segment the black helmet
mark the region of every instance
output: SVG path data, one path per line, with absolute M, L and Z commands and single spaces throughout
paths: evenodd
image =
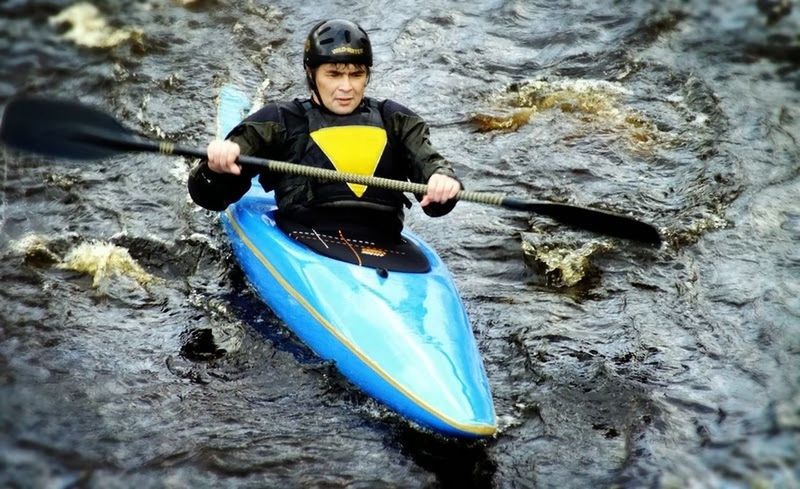
M 310 32 L 305 43 L 304 54 L 304 67 L 314 68 L 324 63 L 343 63 L 359 65 L 365 65 L 370 68 L 373 63 L 372 50 L 368 35 L 364 29 L 351 21 L 339 19 L 333 19 L 318 23 Z

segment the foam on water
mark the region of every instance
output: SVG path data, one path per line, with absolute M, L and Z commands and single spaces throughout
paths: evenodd
M 530 237 L 522 241 L 522 248 L 526 261 L 538 268 L 547 279 L 548 285 L 556 287 L 571 287 L 577 285 L 588 277 L 593 270 L 592 258 L 615 249 L 613 242 L 606 240 L 592 240 L 578 247 L 556 243 Z
M 631 149 L 647 150 L 657 143 L 666 144 L 669 140 L 648 117 L 625 105 L 623 97 L 631 95 L 631 91 L 619 83 L 601 80 L 579 79 L 562 79 L 553 81 L 535 80 L 512 84 L 505 92 L 498 95 L 490 102 L 500 113 L 479 113 L 472 115 L 472 121 L 480 131 L 516 131 L 539 113 L 555 110 L 572 117 L 583 123 L 586 128 L 586 134 L 615 132 L 625 137 Z
M 94 241 L 88 243 L 84 243 L 73 249 L 65 256 L 59 267 L 84 273 L 93 276 L 93 287 L 98 288 L 108 281 L 121 277 L 129 277 L 144 286 L 154 283 L 157 279 L 148 273 L 132 258 L 127 249 L 102 241 Z
M 68 7 L 55 16 L 49 18 L 50 25 L 61 26 L 65 25 L 69 28 L 64 32 L 63 37 L 81 46 L 92 48 L 111 48 L 126 42 L 141 43 L 143 33 L 141 29 L 129 27 L 123 28 L 116 28 L 109 25 L 106 19 L 95 5 L 87 2 L 79 2 Z

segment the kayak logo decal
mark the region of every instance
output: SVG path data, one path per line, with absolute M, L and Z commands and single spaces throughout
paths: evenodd
M 349 126 L 336 126 L 323 128 L 310 133 L 312 139 L 330 161 L 337 171 L 369 176 L 373 176 L 385 149 L 387 142 L 387 134 L 383 128 L 372 126 L 353 125 Z M 367 189 L 366 185 L 348 183 L 349 187 L 359 199 Z
M 381 258 L 387 255 L 387 251 L 382 249 L 371 247 L 365 246 L 361 248 L 361 253 L 365 255 L 375 256 Z

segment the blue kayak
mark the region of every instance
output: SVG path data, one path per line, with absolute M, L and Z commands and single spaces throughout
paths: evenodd
M 494 407 L 485 371 L 463 304 L 446 267 L 433 250 L 411 233 L 404 232 L 404 239 L 423 254 L 429 265 L 427 272 L 387 271 L 330 258 L 315 252 L 301 240 L 287 234 L 276 224 L 274 195 L 265 192 L 255 180 L 251 190 L 222 214 L 222 221 L 236 258 L 249 282 L 268 307 L 307 345 L 319 356 L 334 363 L 343 375 L 361 389 L 407 419 L 431 430 L 448 436 L 481 437 L 494 435 L 497 428 Z M 236 87 L 224 86 L 220 95 L 217 133 L 223 135 L 241 119 L 249 103 Z

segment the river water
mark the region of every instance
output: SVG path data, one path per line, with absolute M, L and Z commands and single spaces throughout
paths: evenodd
M 296 340 L 249 290 L 232 257 L 216 216 L 192 205 L 184 188 L 190 160 L 147 155 L 125 155 L 103 161 L 77 163 L 2 152 L 0 217 L 0 487 L 74 487 L 533 487 L 800 488 L 800 205 L 800 11 L 770 21 L 753 1 L 594 2 L 395 0 L 309 3 L 223 0 L 76 3 L 69 1 L 7 0 L 0 5 L 0 105 L 17 93 L 62 96 L 98 106 L 144 134 L 203 146 L 213 135 L 218 87 L 232 82 L 257 101 L 305 96 L 299 56 L 305 34 L 318 19 L 343 16 L 359 20 L 371 34 L 377 59 L 368 94 L 396 99 L 422 114 L 432 125 L 432 139 L 472 190 L 496 191 L 629 213 L 658 226 L 666 239 L 659 250 L 565 228 L 545 219 L 465 202 L 436 222 L 413 209 L 406 224 L 441 253 L 463 295 L 493 391 L 501 428 L 495 438 L 480 442 L 447 440 L 416 430 L 352 387 Z

